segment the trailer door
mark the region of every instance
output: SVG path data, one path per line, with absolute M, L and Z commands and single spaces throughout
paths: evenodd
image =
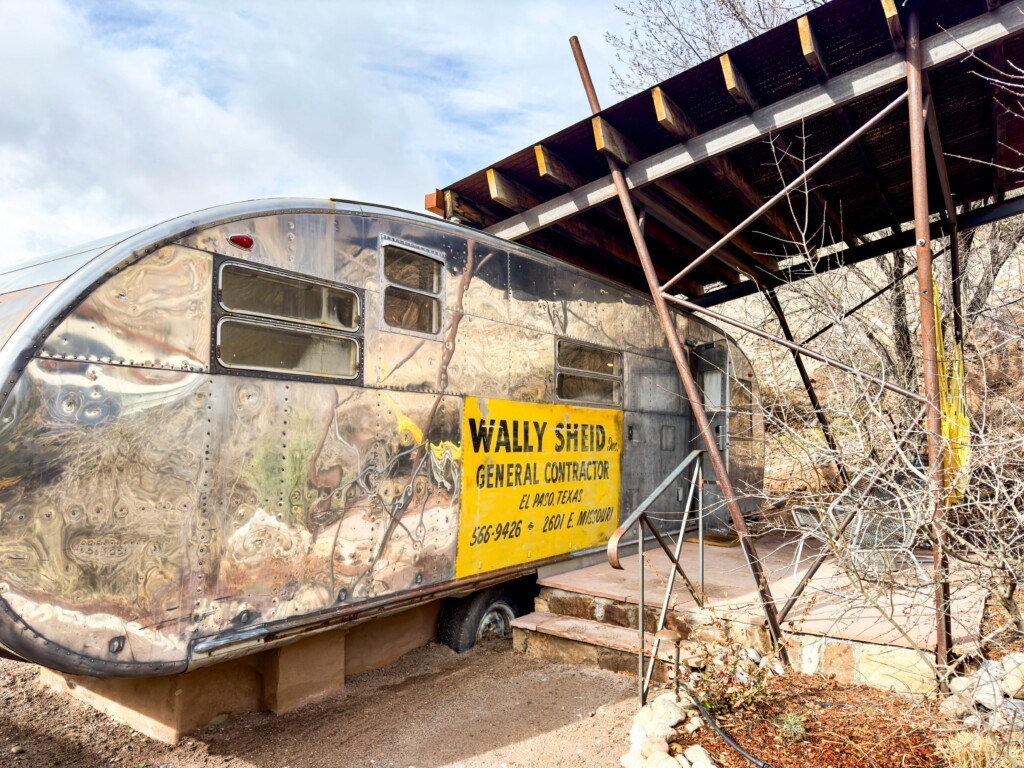
M 717 446 L 728 467 L 729 457 L 728 425 L 730 394 L 730 379 L 728 374 L 729 348 L 725 340 L 695 347 L 694 353 L 698 385 L 702 394 L 703 402 Z M 704 489 L 703 500 L 706 530 L 724 532 L 728 529 L 729 516 L 719 482 L 707 454 L 703 458 Z M 695 448 L 707 449 L 695 420 L 692 428 L 695 439 Z

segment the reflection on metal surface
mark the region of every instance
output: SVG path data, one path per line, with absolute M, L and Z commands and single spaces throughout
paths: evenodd
M 4 344 L 29 314 L 59 283 L 53 282 L 0 295 L 0 347 Z
M 210 254 L 171 245 L 156 251 L 113 277 L 94 291 L 56 328 L 43 345 L 42 355 L 55 358 L 187 370 L 209 370 L 212 261 Z
M 4 379 L 14 382 L 0 410 L 0 645 L 57 669 L 101 675 L 139 675 L 181 671 L 217 659 L 197 649 L 234 648 L 233 654 L 259 650 L 261 639 L 281 627 L 297 637 L 307 625 L 385 601 L 394 603 L 453 582 L 461 502 L 464 398 L 468 396 L 532 403 L 556 403 L 556 339 L 580 349 L 604 348 L 613 360 L 616 410 L 622 410 L 621 508 L 627 513 L 693 445 L 691 420 L 649 300 L 522 248 L 441 222 L 356 206 L 346 213 L 323 201 L 231 208 L 205 229 L 180 219 L 178 232 L 156 227 L 151 247 L 136 238 L 122 245 L 124 264 L 91 263 L 72 279 L 108 277 L 90 292 L 64 284 L 0 297 L 0 321 L 7 336 L 25 319 L 2 353 Z M 352 288 L 362 299 L 358 337 L 364 369 L 353 381 L 298 380 L 299 366 L 282 365 L 274 374 L 211 367 L 212 306 L 220 306 L 212 279 L 214 254 Z M 394 331 L 383 325 L 380 239 L 401 241 L 444 257 L 443 269 L 431 284 L 439 309 L 436 336 Z M 761 481 L 763 425 L 751 403 L 758 395 L 750 364 L 720 330 L 680 315 L 679 336 L 695 346 L 716 342 L 728 352 L 730 459 L 737 480 L 755 488 Z M 665 494 L 658 514 L 674 520 L 686 480 Z M 594 365 L 583 359 L 561 373 L 595 377 Z M 250 251 L 229 243 L 235 233 L 253 237 Z M 26 351 L 35 355 L 19 376 L 15 360 Z

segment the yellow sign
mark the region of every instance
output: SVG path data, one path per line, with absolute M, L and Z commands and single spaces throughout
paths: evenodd
M 604 544 L 618 525 L 619 509 L 622 415 L 620 411 L 557 405 L 528 404 L 494 399 L 466 398 L 463 418 L 461 507 L 456 565 L 456 578 L 509 567 Z

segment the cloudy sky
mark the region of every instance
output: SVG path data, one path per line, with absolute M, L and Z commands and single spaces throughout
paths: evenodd
M 568 36 L 579 34 L 605 106 L 616 100 L 608 84 L 613 53 L 602 37 L 607 30 L 622 31 L 624 21 L 613 0 L 222 0 L 215 2 L 177 0 L 0 0 L 0 266 L 113 233 L 217 204 L 270 196 L 342 197 L 420 210 L 425 192 L 453 181 L 589 114 L 568 45 Z

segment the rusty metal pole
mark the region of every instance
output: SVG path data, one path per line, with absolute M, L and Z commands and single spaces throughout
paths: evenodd
M 845 467 L 839 457 L 838 447 L 833 435 L 830 423 L 822 408 L 811 380 L 800 354 L 791 349 L 791 354 L 824 437 L 831 453 L 838 472 L 845 486 L 849 484 L 849 476 Z M 776 316 L 785 337 L 790 343 L 796 343 L 780 302 L 774 289 L 769 288 L 763 291 L 766 298 Z
M 920 2 L 913 2 L 908 9 L 907 68 L 911 161 L 920 320 L 927 434 L 931 492 L 934 506 L 933 519 L 933 549 L 936 586 L 935 597 L 936 619 L 936 650 L 940 681 L 944 681 L 950 657 L 951 631 L 948 567 L 943 546 L 941 519 L 944 501 L 944 479 L 939 380 L 937 367 L 938 353 L 936 337 L 932 264 L 930 237 L 925 134 L 924 98 L 922 76 L 920 26 Z
M 766 616 L 773 643 L 784 654 L 781 629 L 776 606 L 759 557 L 748 530 L 723 458 L 717 444 L 687 357 L 676 331 L 672 315 L 660 288 L 656 271 L 648 249 L 621 169 L 615 160 L 607 157 L 609 169 L 653 299 L 665 334 L 713 468 L 717 477 L 731 517 L 756 585 L 760 601 Z M 570 42 L 592 112 L 596 114 L 600 112 L 600 104 L 578 39 L 573 35 Z

